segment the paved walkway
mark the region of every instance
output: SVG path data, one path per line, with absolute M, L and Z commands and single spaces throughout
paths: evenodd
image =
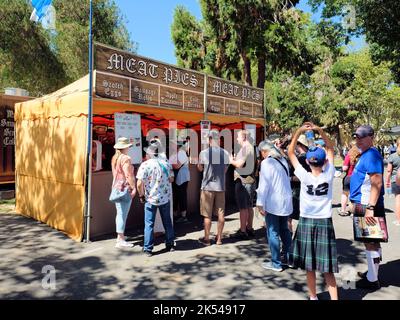
M 74 242 L 62 234 L 39 222 L 9 213 L 1 213 L 0 218 L 0 299 L 208 299 L 298 299 L 302 300 L 308 298 L 304 271 L 288 269 L 281 273 L 265 270 L 260 266 L 263 260 L 270 257 L 264 236 L 261 217 L 255 217 L 256 233 L 255 239 L 244 241 L 225 240 L 223 245 L 219 246 L 202 247 L 196 240 L 202 235 L 200 219 L 185 225 L 177 225 L 177 252 L 163 252 L 164 246 L 160 237 L 155 248 L 156 255 L 150 258 L 141 255 L 142 236 L 132 234 L 131 240 L 136 244 L 134 248 L 121 250 L 114 248 L 115 240 L 111 238 L 86 244 Z M 389 196 L 386 200 L 390 242 L 383 245 L 383 261 L 380 270 L 382 288 L 374 293 L 351 288 L 352 283 L 343 282 L 348 289 L 340 288 L 340 299 L 400 299 L 400 227 L 393 226 L 394 216 L 394 198 Z M 333 218 L 337 236 L 340 267 L 341 271 L 338 275 L 338 282 L 340 286 L 343 279 L 353 279 L 356 271 L 364 271 L 366 267 L 362 244 L 351 241 L 352 231 L 351 218 L 338 216 L 335 209 Z M 226 233 L 232 233 L 239 226 L 238 213 L 226 217 Z M 328 294 L 323 283 L 322 276 L 318 276 L 318 290 L 320 299 L 328 299 Z M 340 196 L 340 179 L 335 179 L 334 206 L 338 207 Z M 214 221 L 212 231 L 216 232 L 216 225 Z M 50 280 L 55 278 L 55 283 Z

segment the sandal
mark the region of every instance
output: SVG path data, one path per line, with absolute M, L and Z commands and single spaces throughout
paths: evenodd
M 343 217 L 346 217 L 351 215 L 351 212 L 347 211 L 344 211 L 338 210 L 338 214 Z
M 198 242 L 204 245 L 205 246 L 209 246 L 211 245 L 211 241 L 210 240 L 206 240 L 203 236 L 202 238 L 200 238 L 199 237 Z

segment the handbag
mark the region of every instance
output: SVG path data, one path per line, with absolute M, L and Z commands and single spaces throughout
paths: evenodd
M 128 188 L 124 188 L 122 191 L 116 188 L 112 188 L 112 190 L 109 197 L 109 201 L 114 202 L 126 201 L 129 200 L 130 196 L 129 191 L 128 193 Z
M 119 189 L 114 187 L 115 179 L 118 173 L 119 166 L 117 166 L 117 173 L 114 178 L 113 181 L 112 186 L 113 186 L 109 197 L 109 201 L 114 203 L 122 201 L 127 201 L 130 199 L 130 195 L 128 191 L 129 191 L 127 187 L 123 185 L 122 186 L 122 190 Z
M 360 204 L 353 204 L 355 207 L 355 211 L 353 215 L 353 226 L 354 240 L 362 242 L 388 242 L 388 232 L 385 217 L 373 217 L 377 222 L 373 225 L 368 225 L 366 222 L 364 214 L 365 214 L 365 206 Z

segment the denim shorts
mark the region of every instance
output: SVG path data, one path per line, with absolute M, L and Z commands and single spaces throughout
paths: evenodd
M 253 208 L 253 200 L 255 192 L 255 183 L 247 184 L 242 182 L 241 179 L 236 179 L 235 182 L 235 192 L 236 202 L 239 209 L 240 210 L 242 209 Z

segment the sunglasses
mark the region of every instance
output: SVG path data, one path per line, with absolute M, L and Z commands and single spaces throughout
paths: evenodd
M 353 137 L 357 139 L 362 139 L 366 137 L 370 137 L 374 135 L 373 134 L 369 134 L 365 136 L 361 136 L 357 134 L 354 134 Z

